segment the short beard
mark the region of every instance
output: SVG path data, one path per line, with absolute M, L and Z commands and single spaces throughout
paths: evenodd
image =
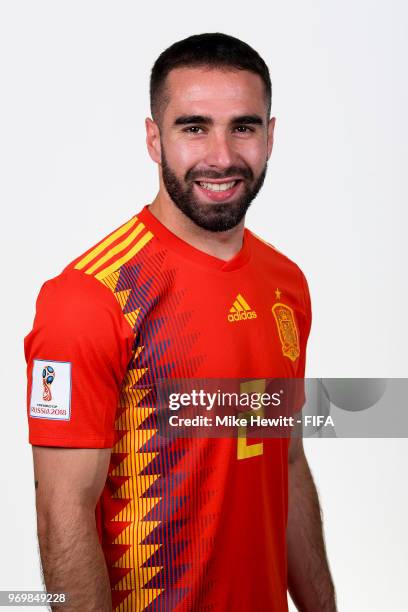
M 263 185 L 267 170 L 267 161 L 259 176 L 254 181 L 253 172 L 248 166 L 244 168 L 233 166 L 222 173 L 207 170 L 200 173 L 196 171 L 190 170 L 186 173 L 184 182 L 180 181 L 169 165 L 163 149 L 161 162 L 163 181 L 169 195 L 176 206 L 199 227 L 212 232 L 220 232 L 232 229 L 243 219 L 250 205 Z M 227 203 L 204 204 L 196 200 L 193 195 L 194 183 L 194 177 L 220 179 L 230 176 L 238 176 L 244 179 L 244 193 L 238 198 Z

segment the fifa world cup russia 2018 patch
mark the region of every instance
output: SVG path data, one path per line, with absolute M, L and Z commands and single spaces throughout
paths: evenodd
M 71 363 L 58 361 L 33 359 L 32 384 L 30 406 L 30 417 L 57 420 L 70 420 L 71 398 Z

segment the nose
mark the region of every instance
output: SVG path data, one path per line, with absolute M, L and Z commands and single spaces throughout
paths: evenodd
M 219 169 L 228 167 L 234 165 L 235 157 L 236 155 L 233 148 L 233 144 L 230 139 L 229 134 L 224 131 L 218 131 L 214 130 L 208 137 L 206 142 L 207 146 L 205 158 L 205 163 L 209 166 L 213 166 L 219 168 Z

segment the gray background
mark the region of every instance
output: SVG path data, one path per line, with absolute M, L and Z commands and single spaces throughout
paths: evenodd
M 3 261 L 1 387 L 3 393 L 2 418 L 0 522 L 2 526 L 0 589 L 40 589 L 41 585 L 36 548 L 33 479 L 25 413 L 25 380 L 22 339 L 32 325 L 35 298 L 43 281 L 57 274 L 68 262 L 139 210 L 156 192 L 157 170 L 146 154 L 143 118 L 148 114 L 148 76 L 153 61 L 165 46 L 192 33 L 217 30 L 239 36 L 257 48 L 270 66 L 274 90 L 273 114 L 277 117 L 275 143 L 266 184 L 248 215 L 248 226 L 301 265 L 308 279 L 312 296 L 314 321 L 309 346 L 307 375 L 311 377 L 405 377 L 408 373 L 406 354 L 407 341 L 406 228 L 407 183 L 402 171 L 407 159 L 407 4 L 394 0 L 251 2 L 162 3 L 4 0 L 0 5 L 0 149 L 2 220 L 1 256 Z M 307 453 L 319 490 L 324 511 L 328 552 L 337 588 L 340 612 L 399 612 L 406 609 L 405 595 L 408 504 L 406 482 L 407 440 L 306 440 Z

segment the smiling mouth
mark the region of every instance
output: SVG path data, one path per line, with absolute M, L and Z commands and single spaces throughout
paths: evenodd
M 195 181 L 200 187 L 209 191 L 216 192 L 228 191 L 236 186 L 242 179 L 239 179 L 226 182 L 221 182 L 217 183 L 215 182 L 199 181 Z

